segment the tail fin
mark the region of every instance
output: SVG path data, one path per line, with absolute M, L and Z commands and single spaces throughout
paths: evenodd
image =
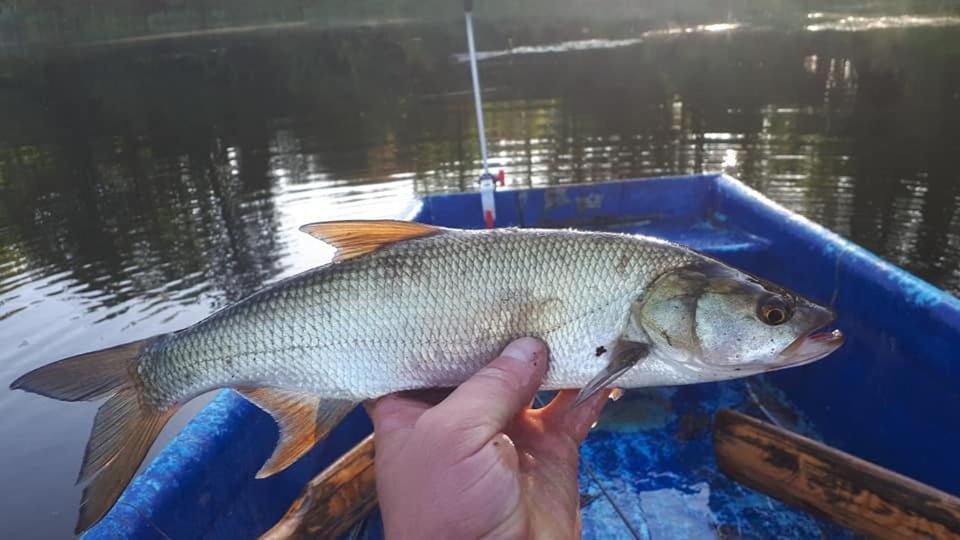
M 157 410 L 144 403 L 142 392 L 143 386 L 136 369 L 137 357 L 149 339 L 64 359 L 34 370 L 22 376 L 11 384 L 11 389 L 19 389 L 66 401 L 93 400 L 104 397 L 110 397 L 97 411 L 77 483 L 92 478 L 84 490 L 76 530 L 78 534 L 96 523 L 108 512 L 132 478 L 159 433 L 178 407 Z

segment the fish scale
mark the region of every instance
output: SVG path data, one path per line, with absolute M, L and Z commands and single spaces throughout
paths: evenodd
M 606 361 L 595 356 L 596 347 L 609 344 L 623 330 L 630 304 L 659 273 L 692 261 L 691 252 L 678 246 L 643 237 L 594 232 L 497 230 L 490 232 L 454 231 L 391 245 L 368 256 L 325 266 L 279 283 L 186 330 L 161 339 L 139 364 L 149 398 L 164 403 L 178 402 L 217 387 L 257 383 L 334 398 L 361 400 L 400 390 L 457 385 L 485 364 L 511 339 L 526 335 L 543 338 L 551 350 L 551 366 L 544 384 L 546 388 L 579 387 L 588 381 Z

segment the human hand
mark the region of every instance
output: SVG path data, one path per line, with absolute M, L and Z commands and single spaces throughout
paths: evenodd
M 552 402 L 538 410 L 528 408 L 547 369 L 547 351 L 540 341 L 524 337 L 508 345 L 502 354 L 436 405 L 393 394 L 380 399 L 370 409 L 375 429 L 375 459 L 377 490 L 386 533 L 389 539 L 453 538 L 460 539 L 491 538 L 578 538 L 580 534 L 579 494 L 577 478 L 578 449 L 608 399 L 609 391 L 599 392 L 577 408 L 572 408 L 577 391 L 562 390 Z

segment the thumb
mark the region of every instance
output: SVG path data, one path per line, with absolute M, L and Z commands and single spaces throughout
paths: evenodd
M 547 354 L 545 346 L 541 341 L 531 338 L 521 338 L 510 343 L 498 357 L 462 384 L 442 402 L 426 413 L 443 423 L 447 429 L 456 430 L 459 434 L 458 446 L 471 453 L 484 444 L 492 437 L 503 430 L 515 415 L 526 409 L 536 393 L 547 370 Z

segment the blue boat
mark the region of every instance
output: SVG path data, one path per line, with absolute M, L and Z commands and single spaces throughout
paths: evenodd
M 568 227 L 648 234 L 682 243 L 834 306 L 848 343 L 830 357 L 808 366 L 737 381 L 628 391 L 622 400 L 610 404 L 582 448 L 583 533 L 585 538 L 695 538 L 704 537 L 845 538 L 853 534 L 734 482 L 718 471 L 711 441 L 713 414 L 725 406 L 765 419 L 955 495 L 960 493 L 960 300 L 763 197 L 735 179 L 719 174 L 498 191 L 496 195 L 497 226 Z M 109 515 L 84 536 L 88 538 L 255 538 L 273 526 L 312 477 L 368 434 L 372 427 L 362 408 L 355 411 L 322 443 L 284 473 L 258 481 L 253 476 L 273 449 L 277 431 L 270 417 L 230 390 L 221 392 L 133 481 Z M 478 193 L 435 195 L 421 199 L 410 219 L 450 227 L 479 228 L 484 226 Z M 371 538 L 381 534 L 375 519 L 366 534 Z

